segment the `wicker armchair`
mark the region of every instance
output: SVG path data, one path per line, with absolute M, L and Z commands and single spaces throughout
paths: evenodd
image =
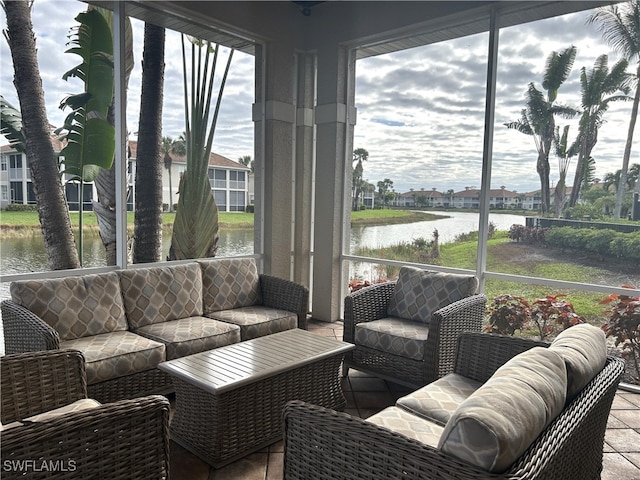
M 87 478 L 122 479 L 167 479 L 169 475 L 169 401 L 162 396 L 149 396 L 102 405 L 87 410 L 71 412 L 47 420 L 22 422 L 14 427 L 7 424 L 55 409 L 86 398 L 86 383 L 83 358 L 80 352 L 69 350 L 58 350 L 9 355 L 0 358 L 2 398 L 1 417 L 3 428 L 0 434 L 3 479 L 22 478 L 46 478 L 67 479 Z
M 359 290 L 347 296 L 344 302 L 344 326 L 343 341 L 356 344 L 356 348 L 345 356 L 343 375 L 347 375 L 349 368 L 365 371 L 407 386 L 417 388 L 433 381 L 451 372 L 453 368 L 457 338 L 463 331 L 480 332 L 484 317 L 487 298 L 481 294 L 474 295 L 477 284 L 475 277 L 431 272 L 403 267 L 398 281 L 378 284 Z M 414 276 L 421 275 L 427 279 L 426 293 L 445 283 L 454 284 L 455 295 L 447 295 L 456 299 L 449 303 L 441 301 L 437 302 L 433 312 L 424 318 L 419 318 L 420 311 L 412 318 L 399 318 L 390 311 L 390 304 L 404 292 L 398 285 L 404 279 L 403 274 Z M 366 341 L 359 341 L 357 330 L 366 322 L 375 322 L 368 325 L 378 324 L 378 331 L 368 330 Z M 404 352 L 392 351 L 394 346 L 408 344 Z M 380 334 L 379 346 L 367 339 Z M 440 300 L 448 296 L 440 294 Z M 409 356 L 411 352 L 422 352 L 413 355 Z M 416 285 L 422 289 L 424 283 Z
M 604 435 L 609 412 L 624 366 L 622 359 L 609 357 L 604 367 L 542 432 L 508 470 L 501 474 L 493 474 L 473 466 L 441 451 L 400 434 L 353 416 L 298 401 L 287 403 L 284 412 L 285 437 L 284 480 L 306 480 L 311 471 L 315 480 L 358 479 L 362 478 L 383 480 L 436 479 L 440 480 L 467 479 L 572 480 L 599 479 L 602 469 Z M 460 340 L 454 372 L 481 382 L 487 381 L 498 367 L 517 354 L 540 344 L 532 341 L 486 334 L 462 334 Z

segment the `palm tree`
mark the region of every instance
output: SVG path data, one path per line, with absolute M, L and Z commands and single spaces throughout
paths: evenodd
M 583 67 L 580 74 L 581 92 L 581 105 L 583 110 L 579 124 L 579 132 L 575 147 L 578 152 L 578 159 L 570 202 L 571 208 L 575 205 L 579 197 L 586 161 L 591 157 L 591 153 L 597 142 L 598 132 L 604 121 L 604 116 L 608 109 L 611 102 L 625 100 L 628 96 L 615 93 L 627 90 L 626 83 L 628 76 L 625 72 L 628 64 L 624 59 L 617 62 L 609 71 L 607 55 L 601 55 L 596 59 L 593 69 L 587 70 Z
M 566 178 L 571 157 L 575 155 L 575 148 L 569 148 L 568 139 L 569 126 L 568 125 L 563 128 L 562 136 L 560 133 L 560 128 L 556 127 L 553 144 L 555 145 L 555 152 L 559 162 L 559 179 L 556 185 L 554 195 L 555 214 L 556 218 L 560 218 L 566 199 Z
M 543 214 L 548 213 L 550 202 L 550 190 L 549 181 L 550 171 L 549 158 L 555 130 L 555 116 L 559 115 L 565 118 L 572 118 L 578 113 L 575 109 L 555 104 L 559 89 L 570 73 L 576 56 L 576 47 L 572 46 L 559 53 L 553 52 L 547 57 L 542 86 L 546 93 L 546 97 L 531 82 L 528 87 L 526 107 L 521 111 L 521 118 L 517 121 L 506 123 L 507 128 L 513 129 L 533 137 L 538 154 L 536 167 L 541 183 L 541 209 Z
M 162 142 L 161 149 L 164 156 L 164 167 L 167 169 L 169 177 L 169 204 L 168 208 L 169 212 L 173 212 L 173 204 L 172 174 L 171 169 L 173 160 L 172 155 L 175 155 L 179 157 L 184 157 L 186 154 L 186 150 L 184 138 L 185 134 L 183 133 L 179 138 L 174 140 L 172 137 L 163 137 Z
M 621 170 L 621 175 L 617 192 L 615 214 L 616 218 L 620 218 L 624 190 L 629 164 L 634 131 L 637 118 L 640 98 L 640 0 L 636 0 L 627 3 L 622 7 L 615 5 L 605 8 L 599 9 L 589 17 L 588 23 L 597 23 L 606 41 L 629 62 L 637 61 L 637 68 L 635 76 L 636 86 Z
M 22 1 L 1 1 L 6 17 L 7 27 L 4 33 L 9 45 L 12 57 L 14 70 L 14 79 L 22 117 L 27 164 L 31 171 L 31 176 L 36 197 L 36 204 L 50 268 L 54 270 L 76 268 L 81 267 L 72 231 L 69 213 L 59 172 L 58 162 L 51 141 L 44 96 L 37 58 L 35 36 L 32 25 L 30 7 L 32 2 Z
M 216 102 L 213 101 L 213 87 L 218 56 L 220 49 L 218 45 L 198 40 L 191 40 L 191 82 L 187 81 L 188 71 L 184 35 L 182 35 L 182 48 L 185 109 L 187 168 L 180 180 L 179 189 L 180 193 L 169 255 L 169 260 L 199 258 L 216 256 L 218 238 L 218 212 L 208 175 L 208 167 L 219 109 L 234 50 L 230 49 L 225 70 L 220 81 Z M 210 107 L 215 103 L 214 110 L 211 114 Z
M 254 161 L 250 155 L 244 155 L 238 159 L 238 162 L 246 167 L 250 168 L 251 173 L 254 173 Z
M 163 159 L 161 150 L 162 110 L 164 75 L 165 29 L 146 22 L 144 32 L 143 67 L 141 103 L 139 119 L 138 144 L 136 159 L 136 174 L 135 183 L 136 187 L 133 256 L 133 263 L 151 263 L 160 261 L 162 254 L 162 169 Z
M 369 154 L 367 150 L 363 148 L 354 149 L 352 162 L 356 162 L 356 166 L 353 168 L 352 179 L 352 198 L 353 202 L 352 209 L 356 211 L 359 207 L 359 198 L 363 190 L 365 182 L 363 178 L 363 162 L 368 160 L 368 156 Z

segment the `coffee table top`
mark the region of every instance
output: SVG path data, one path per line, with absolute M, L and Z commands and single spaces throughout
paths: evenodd
M 211 393 L 220 394 L 257 381 L 336 355 L 344 353 L 354 348 L 353 344 L 322 336 L 299 329 L 293 329 L 191 355 L 160 363 L 157 368 L 164 371 Z

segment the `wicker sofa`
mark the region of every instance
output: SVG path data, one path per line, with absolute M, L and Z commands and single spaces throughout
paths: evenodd
M 522 339 L 477 333 L 465 333 L 459 338 L 454 372 L 398 400 L 396 404 L 365 420 L 298 401 L 288 403 L 284 410 L 285 438 L 284 478 L 288 480 L 308 478 L 308 472 L 314 472 L 315 479 L 504 479 L 599 479 L 602 468 L 604 434 L 609 412 L 624 365 L 621 359 L 606 356 L 605 336 L 595 326 L 573 326 L 549 345 Z
M 1 478 L 8 480 L 21 478 L 94 479 L 169 479 L 169 402 L 165 397 L 155 395 L 120 401 L 101 405 L 87 397 L 84 359 L 79 351 L 55 350 L 2 356 L 0 362 L 2 396 L 1 401 L 0 452 L 2 460 Z
M 10 287 L 12 299 L 1 303 L 6 353 L 10 354 L 41 350 L 70 349 L 81 351 L 86 359 L 86 373 L 90 397 L 104 403 L 156 393 L 167 393 L 173 390 L 170 378 L 155 367 L 161 362 L 288 329 L 305 326 L 308 303 L 308 288 L 289 281 L 258 273 L 255 260 L 251 258 L 205 260 L 147 268 L 134 268 L 87 276 L 31 280 L 13 282 Z

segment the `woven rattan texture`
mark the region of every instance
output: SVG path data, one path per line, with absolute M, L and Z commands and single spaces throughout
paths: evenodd
M 541 434 L 517 462 L 504 474 L 491 474 L 474 468 L 440 451 L 354 417 L 300 402 L 291 402 L 284 408 L 285 441 L 284 480 L 307 479 L 310 472 L 314 472 L 314 479 L 378 479 L 382 480 L 403 479 L 514 479 L 576 480 L 600 478 L 604 437 L 607 419 L 623 367 L 622 360 L 609 357 L 603 369 Z M 456 370 L 466 371 L 465 363 L 470 361 L 469 351 L 479 355 L 473 362 L 480 366 L 489 354 L 495 358 L 506 358 L 511 354 L 534 346 L 539 342 L 521 343 L 518 339 L 490 335 L 470 336 L 460 340 L 467 352 L 458 356 Z M 495 370 L 495 365 L 490 365 L 485 373 Z M 481 371 L 478 366 L 469 370 Z
M 298 328 L 307 329 L 307 320 L 309 292 L 307 287 L 287 280 L 260 273 L 260 284 L 263 306 L 270 307 L 290 311 L 296 313 L 298 317 Z
M 176 408 L 171 425 L 171 438 L 217 468 L 282 438 L 282 410 L 287 401 L 297 399 L 338 410 L 344 409 L 346 403 L 339 380 L 339 367 L 343 355 L 337 355 L 267 378 L 219 395 L 212 395 L 176 377 Z

